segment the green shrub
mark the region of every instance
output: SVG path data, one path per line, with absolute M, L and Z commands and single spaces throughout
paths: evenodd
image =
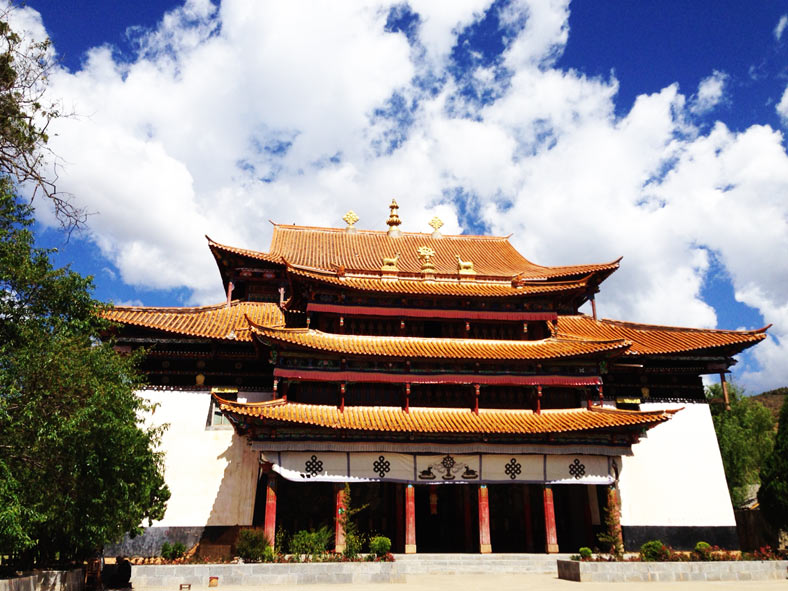
M 176 542 L 172 544 L 168 542 L 164 542 L 161 549 L 161 556 L 168 560 L 174 560 L 182 557 L 186 553 L 186 548 L 184 544 L 180 542 Z
M 711 555 L 712 549 L 711 545 L 703 541 L 699 541 L 694 548 L 694 552 L 696 556 L 699 560 L 709 560 L 713 557 Z
M 269 545 L 264 548 L 262 556 L 262 562 L 274 562 L 276 559 L 276 555 L 273 547 Z
M 324 526 L 317 530 L 301 530 L 293 534 L 289 542 L 289 549 L 290 553 L 297 556 L 306 555 L 316 558 L 320 556 L 326 552 L 331 538 L 331 531 Z
M 580 547 L 579 550 L 579 555 L 581 559 L 586 560 L 590 559 L 591 558 L 593 553 L 591 549 L 587 547 Z
M 391 547 L 391 541 L 388 537 L 382 536 L 376 536 L 371 538 L 369 544 L 369 549 L 371 553 L 379 557 L 386 555 L 390 551 Z
M 259 562 L 263 560 L 266 548 L 270 548 L 270 543 L 262 531 L 251 529 L 241 529 L 236 545 L 236 553 L 246 562 Z
M 640 549 L 640 556 L 643 561 L 666 561 L 670 556 L 670 550 L 659 540 L 652 540 L 643 544 Z

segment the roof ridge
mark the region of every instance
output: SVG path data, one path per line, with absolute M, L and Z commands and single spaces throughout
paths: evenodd
M 275 229 L 282 229 L 302 231 L 323 231 L 333 233 L 343 233 L 347 230 L 344 228 L 338 228 L 315 226 L 305 226 L 292 224 L 279 224 L 272 222 Z M 441 239 L 449 238 L 478 239 L 508 242 L 511 235 L 505 236 L 466 234 L 442 234 Z M 374 234 L 388 236 L 387 231 L 383 230 L 361 229 L 357 227 L 356 234 Z M 428 238 L 432 237 L 432 233 L 428 232 L 419 232 L 401 231 L 401 236 L 409 235 L 412 236 L 423 236 Z M 391 239 L 396 241 L 396 238 Z
M 659 329 L 669 331 L 683 331 L 710 333 L 737 334 L 761 334 L 766 332 L 773 324 L 769 324 L 759 329 L 747 329 L 743 330 L 731 329 L 707 328 L 686 327 L 673 325 L 660 325 L 619 320 L 613 319 L 603 318 L 595 321 L 597 322 L 608 323 L 617 326 L 621 326 L 633 329 Z
M 549 337 L 542 339 L 528 340 L 488 339 L 444 337 L 428 337 L 389 335 L 345 334 L 331 333 L 309 328 L 283 328 L 258 325 L 250 320 L 250 325 L 254 327 L 277 332 L 281 334 L 313 334 L 317 336 L 326 336 L 330 338 L 346 339 L 385 340 L 392 340 L 420 342 L 425 341 L 433 343 L 450 342 L 464 342 L 478 344 L 485 344 L 530 345 L 534 346 L 552 342 L 578 342 L 598 344 L 606 344 L 619 343 L 626 346 L 631 342 L 623 338 L 613 339 L 591 340 L 584 338 L 569 339 L 558 337 Z
M 215 310 L 223 307 L 227 307 L 227 301 L 203 306 L 118 306 L 114 305 L 107 311 L 136 311 L 140 312 L 147 311 L 154 311 L 176 313 L 194 313 Z M 269 302 L 253 302 L 245 300 L 232 300 L 229 307 L 235 307 L 241 305 L 276 305 L 275 303 Z

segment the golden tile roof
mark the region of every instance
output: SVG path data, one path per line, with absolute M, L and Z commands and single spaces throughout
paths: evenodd
M 766 338 L 766 327 L 758 330 L 742 331 L 685 328 L 632 323 L 606 319 L 596 320 L 586 315 L 559 316 L 558 325 L 559 335 L 569 338 L 585 338 L 598 340 L 609 339 L 625 339 L 631 343 L 627 355 L 649 355 L 679 353 L 719 347 L 732 347 L 743 349 L 753 345 Z
M 451 279 L 445 278 L 426 282 L 419 277 L 401 277 L 396 280 L 384 279 L 380 276 L 339 275 L 319 270 L 309 270 L 290 266 L 287 271 L 295 276 L 356 290 L 391 294 L 492 297 L 550 294 L 583 289 L 588 285 L 588 278 L 566 281 L 537 281 L 523 282 L 520 287 L 514 287 L 510 278 L 504 281 L 460 281 L 456 276 Z
M 209 247 L 215 256 L 225 254 L 232 254 L 257 260 L 279 264 L 285 264 L 280 256 L 258 251 L 233 247 L 216 242 L 206 235 L 205 236 L 209 243 Z
M 401 274 L 421 276 L 422 263 L 417 252 L 421 246 L 431 248 L 436 254 L 432 258 L 436 276 L 458 277 L 458 256 L 464 261 L 472 262 L 477 278 L 491 277 L 509 279 L 518 276 L 525 280 L 547 280 L 590 275 L 600 273 L 603 279 L 618 268 L 620 259 L 601 264 L 547 267 L 534 264 L 518 253 L 505 237 L 460 235 L 446 235 L 435 239 L 431 234 L 402 232 L 398 237 L 392 237 L 382 231 L 359 230 L 350 234 L 343 229 L 282 225 L 275 225 L 271 244 L 268 253 L 233 247 L 217 243 L 209 238 L 209 246 L 217 259 L 226 254 L 233 254 L 265 262 L 333 272 L 339 267 L 352 271 L 379 272 L 384 259 L 400 254 L 397 265 Z
M 280 423 L 286 423 L 341 430 L 417 433 L 514 434 L 540 434 L 587 431 L 634 426 L 649 427 L 668 420 L 677 411 L 629 411 L 599 407 L 552 410 L 544 410 L 539 414 L 525 409 L 480 409 L 477 415 L 471 409 L 411 407 L 407 413 L 400 407 L 364 406 L 346 406 L 342 412 L 336 406 L 293 403 L 278 400 L 261 403 L 237 403 L 217 398 L 221 410 L 240 419 L 247 417 Z
M 252 332 L 266 342 L 284 343 L 319 351 L 341 354 L 398 357 L 402 358 L 535 360 L 574 357 L 627 349 L 629 343 L 622 339 L 594 341 L 588 339 L 552 338 L 534 341 L 521 341 L 437 338 L 332 334 L 310 329 L 273 328 L 252 324 Z
M 585 275 L 601 271 L 609 273 L 618 268 L 620 259 L 609 263 L 558 267 L 544 267 L 530 262 L 517 252 L 506 237 L 459 235 L 445 235 L 435 239 L 431 234 L 403 232 L 397 237 L 392 237 L 383 231 L 359 230 L 352 234 L 342 229 L 281 225 L 275 225 L 270 250 L 270 255 L 277 255 L 292 265 L 332 271 L 341 266 L 348 270 L 380 271 L 383 258 L 393 257 L 399 252 L 398 268 L 402 273 L 419 274 L 423 265 L 417 251 L 424 245 L 437 253 L 432 257 L 436 275 L 458 276 L 458 256 L 464 261 L 472 262 L 478 277 L 511 277 L 522 274 L 525 279 L 532 278 L 549 279 Z
M 249 321 L 270 326 L 284 326 L 283 313 L 277 304 L 271 303 L 233 301 L 229 307 L 226 303 L 211 306 L 197 307 L 131 307 L 119 306 L 106 310 L 103 314 L 106 319 L 128 325 L 132 325 L 194 337 L 226 339 L 241 341 L 251 341 Z

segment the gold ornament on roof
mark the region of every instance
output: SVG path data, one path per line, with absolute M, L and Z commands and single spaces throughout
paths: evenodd
M 441 238 L 442 234 L 438 231 L 444 224 L 441 219 L 436 216 L 428 223 L 435 231 L 431 234 L 432 238 Z
M 381 268 L 382 271 L 392 271 L 397 272 L 398 270 L 397 264 L 401 253 L 397 253 L 394 257 L 388 258 L 390 257 L 383 257 L 383 264 Z
M 471 261 L 463 261 L 459 255 L 455 255 L 457 259 L 458 263 L 458 271 L 460 276 L 467 275 L 476 275 L 474 268 L 474 263 Z
M 428 246 L 420 246 L 417 251 L 422 263 L 421 269 L 421 273 L 430 272 L 434 273 L 435 267 L 431 259 L 436 253 L 433 249 Z
M 356 213 L 352 210 L 349 210 L 342 219 L 349 225 L 345 228 L 348 233 L 353 233 L 357 231 L 354 225 L 360 219 Z
M 389 227 L 387 234 L 391 237 L 397 237 L 401 235 L 401 231 L 399 229 L 401 222 L 397 212 L 399 207 L 395 199 L 393 199 L 389 207 L 390 209 L 390 215 L 386 222 Z

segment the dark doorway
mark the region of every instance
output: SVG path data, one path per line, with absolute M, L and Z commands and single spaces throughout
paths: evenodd
M 444 484 L 442 485 L 421 485 L 415 487 L 416 544 L 418 553 L 455 553 L 479 551 L 478 507 L 478 485 L 460 485 Z
M 602 530 L 599 522 L 603 519 L 606 495 L 604 486 L 593 486 L 596 494 L 590 493 L 591 486 L 583 485 L 554 485 L 553 490 L 555 507 L 556 525 L 559 548 L 561 552 L 577 552 L 580 547 L 584 546 L 592 548 L 600 546 L 596 536 Z M 596 503 L 596 509 L 592 507 L 591 502 Z
M 536 552 L 541 553 L 545 551 L 544 513 L 540 486 L 520 484 L 499 484 L 488 486 L 489 492 L 491 539 L 492 551 L 496 553 L 511 553 Z
M 293 482 L 280 477 L 277 484 L 277 508 L 276 523 L 277 531 L 282 529 L 287 533 L 288 537 L 301 530 L 316 530 L 324 526 L 328 528 L 333 532 L 335 527 L 334 516 L 336 505 L 336 500 L 333 483 L 307 483 Z M 259 503 L 259 497 L 266 491 L 264 486 L 258 488 L 256 507 Z
M 357 509 L 363 507 L 353 518 L 361 533 L 368 539 L 378 535 L 387 536 L 392 542 L 392 552 L 404 552 L 404 490 L 400 485 L 389 483 L 360 483 L 350 485 L 352 507 Z M 401 492 L 402 498 L 398 505 L 397 492 Z

